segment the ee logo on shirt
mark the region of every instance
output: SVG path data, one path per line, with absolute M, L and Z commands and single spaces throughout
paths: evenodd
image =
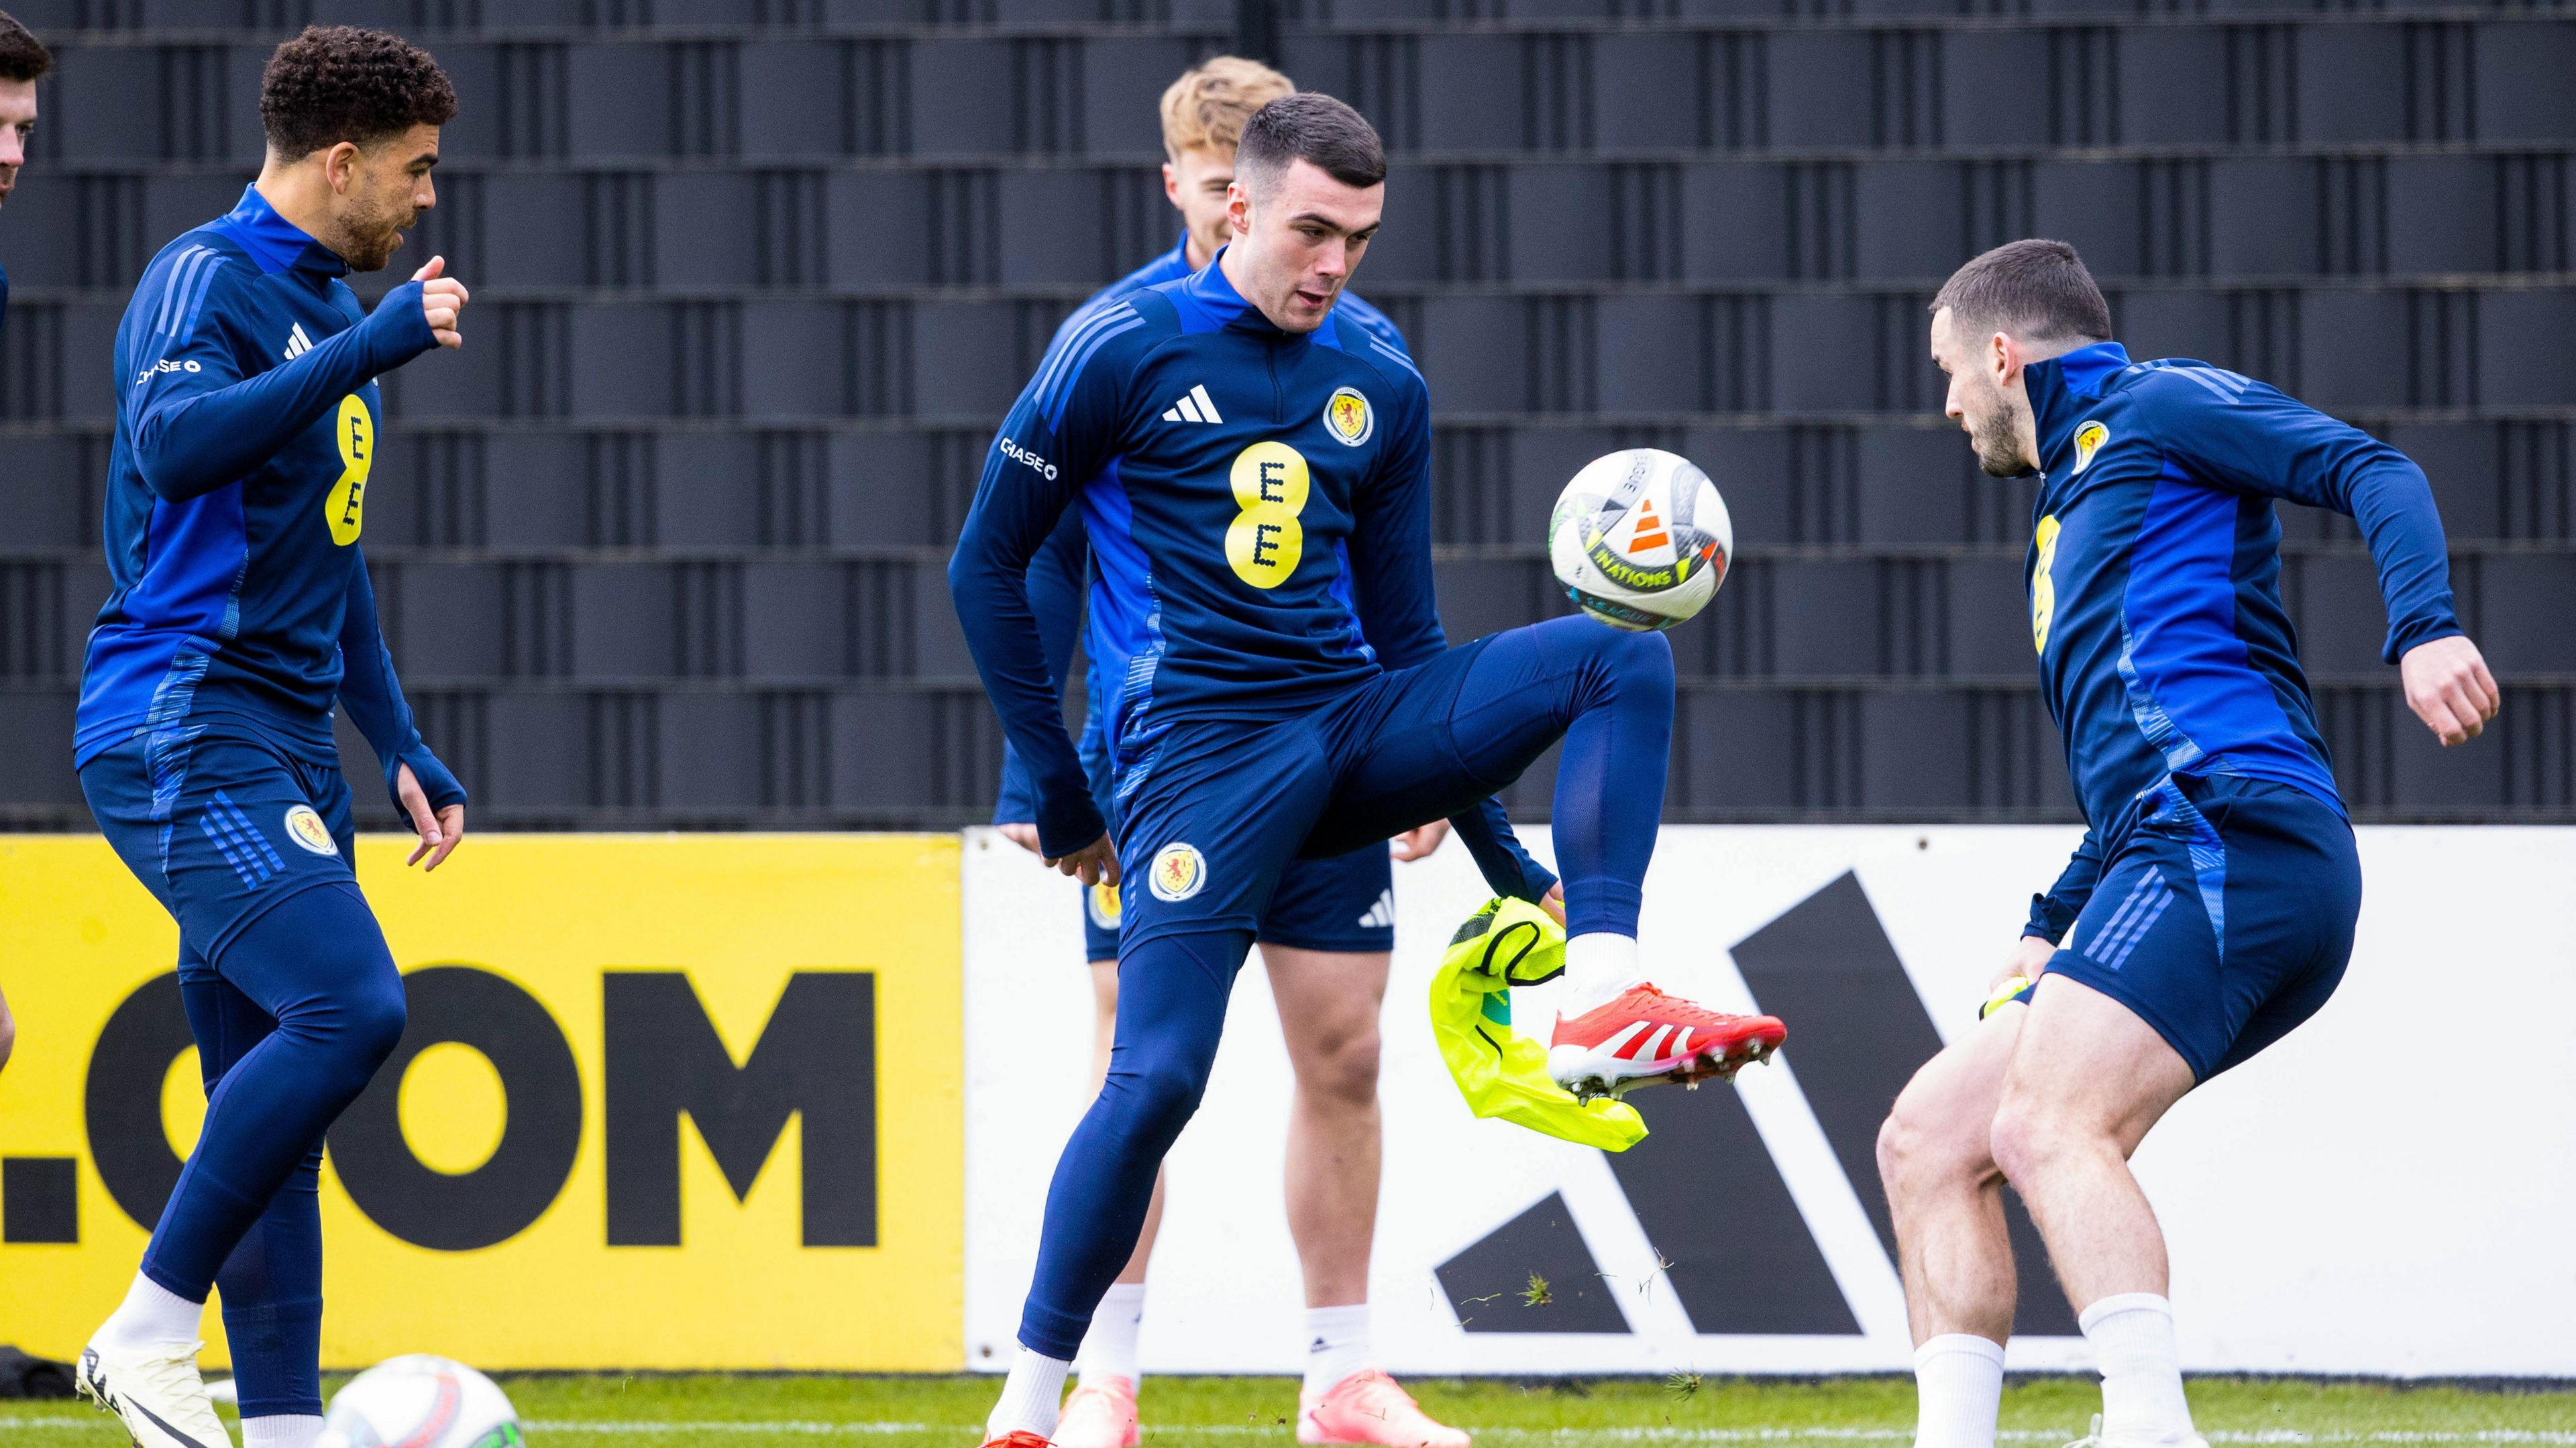
M 1226 531 L 1225 556 L 1236 575 L 1256 589 L 1275 589 L 1293 573 L 1302 558 L 1303 532 L 1299 519 L 1310 497 L 1310 470 L 1304 457 L 1285 443 L 1264 440 L 1245 448 L 1233 462 L 1229 479 L 1240 511 Z
M 354 393 L 343 398 L 334 423 L 336 444 L 344 465 L 343 472 L 326 496 L 323 512 L 335 545 L 344 547 L 356 542 L 362 532 L 364 491 L 371 472 L 373 447 L 373 420 L 363 400 Z
M 2031 620 L 2035 651 L 2044 654 L 2054 609 L 2053 563 L 2061 532 L 2059 520 L 2054 514 L 2041 519 L 2035 530 L 2034 539 L 2036 558 L 2031 580 Z

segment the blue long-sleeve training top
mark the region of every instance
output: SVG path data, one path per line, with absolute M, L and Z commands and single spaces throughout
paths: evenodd
M 2120 344 L 2105 341 L 2025 368 L 2044 470 L 2026 576 L 2042 692 L 2063 736 L 2073 787 L 2089 831 L 2062 878 L 2035 901 L 2025 933 L 2059 940 L 2091 895 L 2102 861 L 2136 823 L 2142 801 L 2170 776 L 2238 775 L 2290 784 L 2343 811 L 2281 593 L 2277 497 L 2354 516 L 2376 562 L 2389 623 L 2383 657 L 2392 664 L 2418 643 L 2458 634 L 2442 526 L 2424 473 L 2400 452 L 2253 379 L 2183 358 L 2133 364 Z
M 1215 264 L 1091 309 L 1059 336 L 997 435 L 950 568 L 951 587 L 976 665 L 1035 786 L 1040 844 L 1050 857 L 1070 854 L 1103 833 L 1073 741 L 1067 736 L 1025 578 L 1033 556 L 1078 499 L 1094 561 L 1087 640 L 1095 653 L 1128 661 L 1100 715 L 1109 747 L 1122 763 L 1140 758 L 1172 723 L 1200 719 L 1275 720 L 1314 706 L 1382 672 L 1433 657 L 1446 646 L 1432 601 L 1429 507 L 1429 403 L 1422 380 L 1402 351 L 1331 314 L 1313 334 L 1285 333 L 1243 300 Z M 1498 891 L 1530 897 L 1548 879 L 1488 813 L 1459 817 L 1460 833 Z
M 321 764 L 336 759 L 330 712 L 339 699 L 383 762 L 389 788 L 399 765 L 411 764 L 434 808 L 463 801 L 465 792 L 422 744 L 379 634 L 375 605 L 358 542 L 382 417 L 378 375 L 435 348 L 417 282 L 394 287 L 371 315 L 361 311 L 341 259 L 277 213 L 254 185 L 231 212 L 174 240 L 150 262 L 121 322 L 113 351 L 118 404 L 102 527 L 113 589 L 89 637 L 76 720 L 75 766 L 134 735 L 221 723 L 253 730 Z
M 1044 642 L 1051 679 L 1064 680 L 1083 618 L 1089 554 L 1080 509 L 1070 509 L 1031 560 L 1027 578 L 1029 600 Z M 1103 720 L 1129 660 L 1103 653 L 1118 641 L 1104 634 L 1091 638 L 1085 682 L 1087 716 L 1077 750 L 1086 767 L 1106 759 Z M 1184 231 L 1171 248 L 1092 295 L 1063 322 L 1055 337 L 1059 341 L 1095 308 L 1148 287 L 1185 278 L 1194 270 L 1188 262 L 1188 235 Z M 1006 744 L 993 821 L 996 825 L 1034 821 L 1036 790 L 1015 748 Z M 1355 293 L 1344 292 L 1334 305 L 1333 316 L 1402 351 L 1409 351 L 1393 319 Z

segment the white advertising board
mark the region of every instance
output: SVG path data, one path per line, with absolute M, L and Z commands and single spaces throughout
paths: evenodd
M 2051 882 L 2078 836 L 2064 827 L 1667 828 L 1648 882 L 1640 942 L 1655 981 L 1727 1010 L 1769 1009 L 1790 1022 L 1789 1046 L 1735 1089 L 1639 1092 L 1654 1133 L 1618 1157 L 1469 1116 L 1439 1061 L 1425 1018 L 1424 994 L 1446 936 L 1487 894 L 1463 848 L 1396 870 L 1398 937 L 1383 1023 L 1384 1182 L 1372 1274 L 1375 1338 L 1384 1366 L 1408 1373 L 1817 1372 L 1906 1369 L 1911 1350 L 1869 1142 L 1895 1090 L 1926 1055 L 1967 1026 L 2035 891 Z M 2356 952 L 2341 991 L 2306 1028 L 2188 1097 L 2139 1152 L 2136 1167 L 2169 1235 L 2185 1365 L 2193 1369 L 2409 1375 L 2576 1375 L 2576 868 L 2576 829 L 2366 828 L 2365 901 Z M 1086 1102 L 1091 1013 L 1073 886 L 1000 837 L 977 831 L 964 854 L 968 1141 L 966 1339 L 970 1367 L 1002 1367 L 1014 1338 L 1054 1159 Z M 1205 1105 L 1175 1148 L 1141 1347 L 1146 1371 L 1297 1372 L 1303 1299 L 1279 1188 L 1290 1073 L 1258 959 L 1242 972 Z M 2088 1359 L 2027 1226 L 2017 1226 L 2024 1280 L 2012 1368 L 2076 1368 Z M 1545 1032 L 1551 987 L 1515 993 L 1522 1030 Z M 1524 1302 L 1533 1273 L 1550 1284 L 1544 1307 Z

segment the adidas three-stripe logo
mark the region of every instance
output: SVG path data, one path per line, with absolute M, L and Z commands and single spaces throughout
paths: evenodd
M 1200 422 L 1214 424 L 1223 422 L 1203 384 L 1197 384 L 1180 398 L 1176 404 L 1161 414 L 1163 420 L 1170 421 Z
M 314 344 L 300 324 L 296 323 L 292 327 L 283 355 L 285 359 L 291 361 L 311 350 Z
M 1358 925 L 1364 928 L 1393 928 L 1394 922 L 1393 904 L 1391 890 L 1382 891 L 1372 908 L 1357 920 Z

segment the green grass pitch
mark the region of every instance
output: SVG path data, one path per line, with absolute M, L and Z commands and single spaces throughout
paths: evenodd
M 535 1375 L 502 1377 L 535 1445 L 631 1443 L 656 1448 L 737 1448 L 841 1440 L 893 1448 L 973 1448 L 999 1379 L 695 1375 L 649 1376 Z M 1428 1409 L 1496 1448 L 1539 1444 L 1648 1443 L 1906 1444 L 1915 1402 L 1910 1380 L 1888 1377 L 1815 1381 L 1594 1379 L 1539 1382 L 1419 1379 L 1409 1383 Z M 2576 1386 L 2507 1391 L 2357 1382 L 2200 1378 L 2190 1388 L 2197 1423 L 2216 1445 L 2298 1443 L 2576 1445 Z M 1290 1378 L 1149 1378 L 1142 1403 L 1150 1448 L 1249 1448 L 1253 1443 L 1291 1445 L 1296 1386 Z M 2002 1408 L 2003 1441 L 2010 1448 L 2051 1448 L 2083 1434 L 2100 1396 L 2090 1378 L 2046 1377 L 2014 1383 Z M 15 1448 L 113 1448 L 125 1440 L 114 1422 L 81 1402 L 0 1402 L 0 1442 Z

